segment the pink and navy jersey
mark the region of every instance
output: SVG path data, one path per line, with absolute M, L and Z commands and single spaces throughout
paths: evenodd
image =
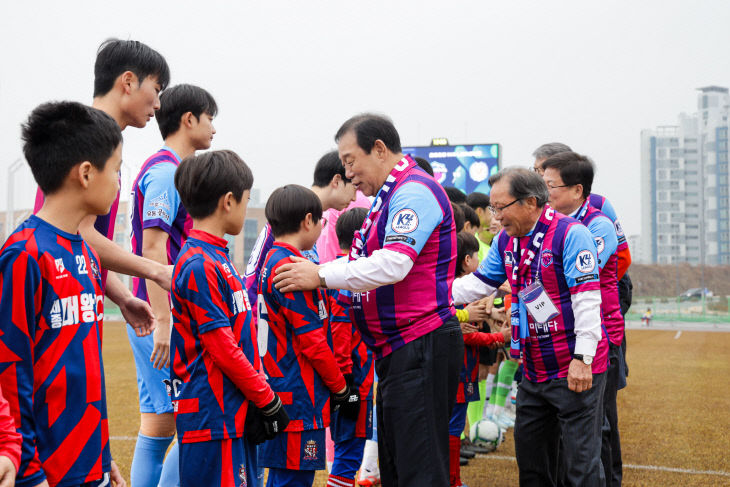
M 169 235 L 167 242 L 168 265 L 175 263 L 192 226 L 192 220 L 183 206 L 174 184 L 175 172 L 180 163 L 180 159 L 172 149 L 165 147 L 146 160 L 132 185 L 132 209 L 131 216 L 132 234 L 131 238 L 132 252 L 142 257 L 143 241 L 143 230 L 149 228 L 159 228 Z M 145 280 L 134 277 L 133 281 L 135 296 L 143 300 L 148 300 Z
M 614 227 L 618 242 L 617 250 L 620 252 L 628 250 L 628 243 L 621 225 L 616 214 L 615 210 L 609 200 L 608 200 L 603 196 L 593 193 L 589 195 L 589 204 L 601 212 L 610 219 Z
M 97 256 L 79 235 L 66 233 L 33 215 L 17 228 L 3 246 L 0 261 L 0 383 L 23 441 L 21 463 L 15 485 L 38 485 L 45 477 L 50 485 L 69 486 L 101 479 L 111 468 L 102 353 L 103 297 L 101 275 Z
M 245 272 L 245 283 L 253 309 L 257 309 L 258 293 L 258 288 L 261 272 L 263 268 L 264 262 L 275 241 L 270 225 L 267 222 L 259 235 L 250 255 Z M 319 260 L 316 243 L 314 248 L 310 250 L 300 251 L 302 256 L 315 263 L 319 264 Z
M 109 213 L 105 215 L 100 215 L 96 217 L 95 224 L 95 229 L 109 240 L 114 241 L 114 232 L 120 198 L 119 191 L 117 196 L 110 209 Z M 38 187 L 34 204 L 33 214 L 37 214 L 43 205 L 44 201 L 44 194 Z M 108 270 L 101 268 L 102 284 L 102 289 L 105 289 L 105 286 Z M 121 176 L 120 178 L 120 188 L 121 186 Z
M 192 230 L 175 265 L 172 281 L 173 327 L 171 338 L 171 352 L 170 385 L 178 435 L 184 443 L 237 438 L 242 436 L 249 401 L 230 379 L 216 365 L 201 343 L 201 335 L 218 328 L 230 327 L 239 346 L 255 370 L 262 371 L 251 309 L 242 279 L 230 260 L 225 240 L 204 232 Z
M 532 261 L 525 275 L 516 279 L 512 269 L 519 264 L 521 256 L 513 253 L 515 237 L 510 237 L 504 230 L 497 236 L 487 256 L 474 275 L 490 286 L 497 288 L 508 278 L 513 291 L 512 298 L 512 307 L 522 307 L 516 292 L 539 278 L 552 301 L 561 313 L 557 317 L 545 323 L 535 323 L 531 316 L 525 312 L 529 333 L 523 340 L 522 347 L 525 378 L 533 382 L 541 382 L 557 378 L 567 377 L 569 365 L 574 352 L 576 339 L 573 307 L 580 299 L 580 292 L 601 290 L 597 265 L 596 246 L 590 231 L 578 221 L 556 212 L 547 206 L 546 215 L 550 214 L 550 223 L 543 237 L 540 252 Z M 592 369 L 594 374 L 605 372 L 607 367 L 608 349 L 605 335 L 598 343 Z M 533 240 L 531 231 L 528 235 L 519 238 L 519 249 L 526 250 Z
M 271 388 L 279 395 L 291 420 L 286 431 L 300 431 L 324 428 L 330 424 L 330 391 L 337 392 L 346 386 L 332 351 L 332 339 L 329 329 L 329 319 L 326 294 L 320 289 L 282 294 L 272 283 L 278 267 L 291 261 L 292 256 L 303 256 L 296 248 L 282 242 L 275 241 L 266 257 L 261 273 L 258 302 L 258 343 L 263 359 L 263 365 Z
M 602 301 L 601 309 L 603 324 L 609 339 L 615 346 L 620 346 L 623 340 L 625 324 L 620 307 L 618 284 L 618 260 L 617 249 L 618 245 L 614 226 L 609 217 L 586 202 L 584 207 L 586 211 L 580 210 L 578 215 L 580 220 L 591 232 L 595 241 L 600 272 L 601 297 Z
M 376 358 L 381 358 L 408 343 L 433 331 L 455 315 L 451 290 L 455 275 L 456 233 L 451 204 L 442 187 L 432 177 L 420 170 L 411 170 L 392 188 L 393 193 L 375 218 L 368 232 L 363 249 L 367 257 L 377 250 L 384 249 L 405 254 L 414 262 L 412 269 L 402 281 L 364 293 L 353 293 L 351 315 L 353 321 L 358 327 L 366 344 L 375 352 Z

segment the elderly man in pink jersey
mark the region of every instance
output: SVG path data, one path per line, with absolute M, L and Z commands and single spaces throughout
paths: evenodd
M 337 262 L 322 266 L 302 261 L 281 266 L 275 281 L 282 291 L 328 287 L 354 291 L 350 317 L 358 327 L 365 342 L 376 356 L 376 371 L 380 380 L 377 393 L 378 439 L 382 485 L 395 486 L 411 485 L 448 486 L 449 482 L 448 422 L 455 399 L 463 353 L 463 338 L 455 316 L 451 288 L 455 273 L 456 238 L 452 207 L 442 187 L 408 156 L 403 156 L 398 133 L 390 120 L 379 115 L 361 114 L 346 121 L 337 132 L 338 151 L 348 177 L 359 190 L 375 199 L 362 228 L 355 236 L 348 262 Z
M 524 375 L 518 393 L 514 437 L 521 485 L 556 485 L 558 478 L 557 462 L 559 445 L 562 440 L 566 486 L 596 486 L 604 483 L 600 458 L 601 449 L 602 403 L 608 360 L 608 343 L 601 326 L 601 296 L 596 246 L 590 231 L 577 220 L 558 213 L 548 205 L 548 190 L 540 175 L 522 168 L 507 168 L 491 177 L 490 209 L 504 228 L 495 238 L 488 254 L 476 272 L 454 281 L 453 294 L 456 303 L 467 303 L 491 294 L 507 279 L 512 289 L 512 357 L 523 357 Z

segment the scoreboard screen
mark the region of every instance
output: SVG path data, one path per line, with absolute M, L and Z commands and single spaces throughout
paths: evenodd
M 413 157 L 420 157 L 429 161 L 434 171 L 434 176 L 442 186 L 453 186 L 468 194 L 472 192 L 482 192 L 489 195 L 491 189 L 488 182 L 489 177 L 499 171 L 500 149 L 499 144 L 478 144 L 476 145 L 457 145 L 417 146 L 403 147 L 403 154 L 409 154 Z

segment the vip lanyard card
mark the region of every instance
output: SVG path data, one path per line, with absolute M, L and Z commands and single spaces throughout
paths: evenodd
M 536 323 L 545 323 L 556 317 L 560 314 L 558 310 L 548 295 L 540 281 L 536 281 L 531 284 L 519 292 L 518 296 L 530 315 Z

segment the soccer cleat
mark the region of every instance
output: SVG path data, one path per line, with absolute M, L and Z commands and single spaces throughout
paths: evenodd
M 463 457 L 460 457 L 460 466 L 464 466 L 468 465 L 469 460 Z
M 460 450 L 460 456 L 465 457 L 463 458 L 471 459 L 475 457 L 476 453 L 469 449 L 462 447 Z
M 374 467 L 374 469 L 361 469 L 357 483 L 359 486 L 370 487 L 380 485 L 380 475 L 378 467 Z
M 464 438 L 461 442 L 461 448 L 466 449 L 473 452 L 477 454 L 483 454 L 490 453 L 492 450 L 479 445 L 472 443 L 468 438 Z

